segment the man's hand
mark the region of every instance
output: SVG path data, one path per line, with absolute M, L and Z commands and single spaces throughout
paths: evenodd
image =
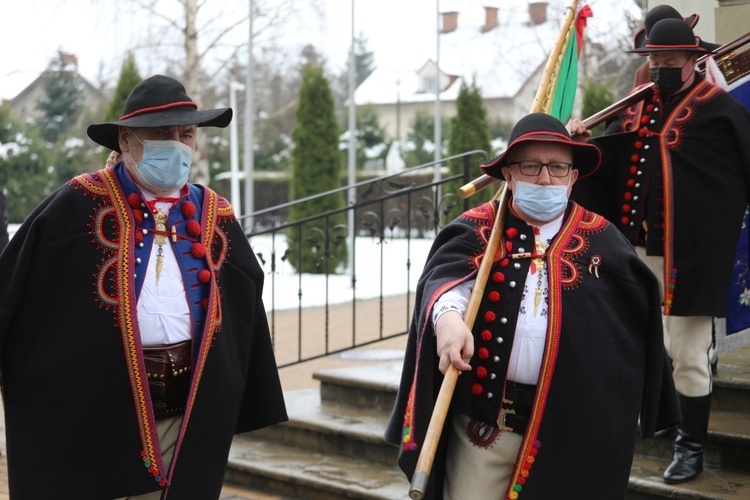
M 568 127 L 570 131 L 572 140 L 579 142 L 586 143 L 591 136 L 591 131 L 587 129 L 581 120 L 576 118 L 572 118 Z
M 441 315 L 438 320 L 435 329 L 437 340 L 437 353 L 440 358 L 439 365 L 439 369 L 444 375 L 451 363 L 460 371 L 472 370 L 468 362 L 473 355 L 474 349 L 473 335 L 458 312 L 454 311 L 450 311 Z

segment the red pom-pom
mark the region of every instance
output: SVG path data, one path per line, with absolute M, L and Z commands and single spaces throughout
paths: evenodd
M 138 230 L 137 229 L 134 236 L 135 238 L 135 243 L 138 244 L 142 242 L 144 237 L 142 231 Z
M 493 291 L 489 293 L 488 298 L 491 302 L 498 302 L 500 299 L 500 293 L 496 291 Z
M 186 201 L 181 205 L 181 209 L 182 213 L 185 218 L 191 218 L 195 215 L 196 211 L 196 207 L 192 202 L 188 201 Z
M 623 204 L 622 209 L 623 212 L 630 212 L 631 208 L 632 207 L 628 204 Z
M 490 341 L 492 338 L 492 334 L 490 330 L 489 330 L 486 329 L 481 332 L 481 336 L 482 340 L 486 341 Z
M 640 149 L 644 146 L 643 145 L 642 141 L 636 141 L 635 144 L 634 143 L 636 149 Z
M 201 229 L 200 225 L 196 220 L 192 219 L 190 219 L 187 223 L 187 231 L 191 236 L 196 237 L 200 235 Z
M 478 351 L 478 357 L 481 359 L 487 359 L 489 356 L 489 352 L 487 348 L 483 347 L 481 347 Z
M 141 206 L 141 198 L 138 194 L 134 193 L 132 193 L 127 197 L 128 203 L 132 208 L 137 208 Z
M 134 219 L 137 225 L 141 225 L 143 222 L 143 211 L 139 209 L 134 209 L 133 211 Z
M 476 373 L 477 377 L 482 378 L 486 378 L 487 374 L 488 374 L 487 370 L 484 366 L 480 366 L 476 368 Z
M 211 277 L 210 271 L 206 270 L 201 270 L 198 274 L 198 280 L 202 283 L 207 283 L 210 281 Z
M 491 311 L 487 311 L 484 315 L 484 318 L 486 322 L 490 323 L 495 321 L 496 317 L 495 313 Z
M 199 243 L 194 243 L 191 248 L 191 252 L 192 256 L 198 259 L 203 258 L 206 254 L 206 248 L 203 244 Z
M 483 393 L 483 389 L 481 385 L 477 383 L 476 383 L 472 385 L 472 387 L 471 391 L 473 395 L 479 395 Z
M 513 246 L 511 241 L 506 241 L 505 243 L 506 251 L 508 252 L 512 252 L 512 250 Z
M 635 180 L 633 179 L 629 179 L 626 184 L 627 184 L 628 187 L 634 187 L 635 183 Z
M 621 219 L 621 223 L 624 225 L 628 225 L 630 221 L 631 220 L 627 217 L 622 217 Z
M 497 283 L 501 283 L 505 281 L 505 277 L 503 273 L 501 272 L 497 272 L 493 273 L 492 278 L 493 282 Z
M 500 267 L 504 268 L 508 266 L 509 264 L 509 259 L 505 258 L 501 260 L 499 264 L 500 266 Z
M 517 229 L 515 228 L 510 228 L 506 230 L 506 235 L 510 238 L 515 238 L 519 233 Z
M 628 192 L 627 192 L 625 193 L 624 194 L 624 199 L 629 201 L 630 200 L 631 200 L 633 196 L 632 193 Z

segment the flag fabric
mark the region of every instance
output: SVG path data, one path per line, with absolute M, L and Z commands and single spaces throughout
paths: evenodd
M 750 343 L 750 210 L 747 210 L 743 219 L 742 227 L 737 247 L 731 285 L 728 299 L 726 319 L 717 318 L 715 324 L 718 352 L 726 352 Z M 747 74 L 727 86 L 727 90 L 750 111 L 750 74 Z
M 581 0 L 577 6 L 571 33 L 564 51 L 557 76 L 554 94 L 549 114 L 557 118 L 565 124 L 572 115 L 578 81 L 578 63 L 583 44 L 583 31 L 587 23 L 587 19 L 593 16 L 592 10 L 585 1 Z

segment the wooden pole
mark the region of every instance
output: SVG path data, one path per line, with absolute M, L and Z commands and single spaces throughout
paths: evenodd
M 409 497 L 415 500 L 421 500 L 426 490 L 434 458 L 460 371 L 451 363 L 446 372 L 433 410 L 428 428 L 411 483 Z M 499 200 L 498 212 L 479 268 L 468 304 L 463 316 L 463 320 L 470 330 L 473 326 L 479 305 L 483 296 L 485 287 L 501 238 L 509 200 L 509 189 L 505 181 L 494 198 Z

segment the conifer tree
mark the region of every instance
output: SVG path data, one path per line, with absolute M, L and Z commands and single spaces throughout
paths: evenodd
M 128 96 L 133 89 L 142 79 L 136 65 L 135 58 L 132 52 L 129 52 L 122 64 L 118 81 L 113 97 L 107 108 L 104 121 L 109 122 L 116 122 L 122 115 L 123 109 Z M 105 148 L 101 155 L 105 162 L 111 151 Z
M 478 87 L 474 81 L 469 85 L 463 80 L 456 102 L 457 115 L 451 119 L 448 149 L 449 156 L 457 155 L 474 150 L 483 150 L 489 154 L 491 150 L 489 127 L 487 113 Z M 462 206 L 459 202 L 460 198 L 456 197 L 450 205 L 454 205 L 446 215 L 447 220 L 451 220 L 462 213 Z M 446 184 L 443 189 L 443 195 L 453 194 L 457 196 L 458 189 L 465 183 L 461 180 Z M 464 170 L 464 160 L 455 160 L 450 163 L 450 176 L 462 174 Z M 478 168 L 474 169 L 476 160 L 472 158 L 472 170 L 470 176 L 472 178 L 481 173 Z
M 606 108 L 615 102 L 615 95 L 613 91 L 612 86 L 604 82 L 597 82 L 592 79 L 588 79 L 584 88 L 582 107 L 582 115 L 585 117 L 591 116 L 601 110 Z M 605 128 L 605 124 L 600 124 L 592 129 L 592 136 L 597 136 L 603 134 Z
M 290 200 L 297 200 L 341 187 L 341 157 L 338 149 L 339 135 L 335 115 L 333 98 L 329 83 L 325 77 L 321 66 L 309 63 L 304 67 L 296 118 L 296 125 L 293 133 L 292 172 Z M 330 217 L 312 221 L 294 229 L 289 233 L 290 262 L 298 271 L 310 273 L 335 272 L 340 265 L 346 263 L 346 217 L 343 212 Z M 340 193 L 292 207 L 290 211 L 290 220 L 294 221 L 344 207 L 344 198 Z
M 56 143 L 60 135 L 77 122 L 83 103 L 83 92 L 81 86 L 81 79 L 77 72 L 71 55 L 58 51 L 57 57 L 53 59 L 49 67 L 44 74 L 44 96 L 39 99 L 37 106 L 42 113 L 43 117 L 40 127 L 42 138 L 50 144 Z

